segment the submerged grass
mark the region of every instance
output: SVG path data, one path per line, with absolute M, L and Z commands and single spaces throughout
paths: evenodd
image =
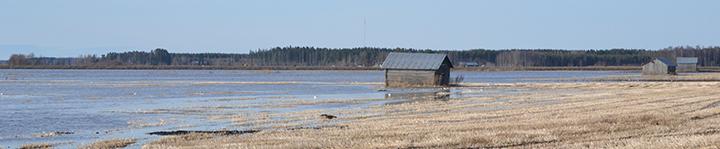
M 49 149 L 53 148 L 53 145 L 48 143 L 37 143 L 33 144 L 26 144 L 22 145 L 19 149 Z
M 287 129 L 287 127 L 277 127 L 252 134 L 232 135 L 195 134 L 165 137 L 143 146 L 143 148 L 718 148 L 720 143 L 720 129 L 717 125 L 720 121 L 720 93 L 720 83 L 712 82 L 586 82 L 582 83 L 527 83 L 482 85 L 486 87 L 539 89 L 557 90 L 559 92 L 539 92 L 445 101 L 424 101 L 374 107 L 362 109 L 350 109 L 335 111 L 316 111 L 290 113 L 291 117 L 300 117 L 304 124 L 309 124 L 330 126 L 334 125 L 343 127 L 325 127 L 321 129 Z M 328 120 L 316 119 L 318 113 L 327 113 L 338 115 L 338 119 Z M 293 121 L 270 121 L 263 122 L 274 125 L 299 125 Z M 507 99 L 500 102 L 483 102 L 495 99 Z

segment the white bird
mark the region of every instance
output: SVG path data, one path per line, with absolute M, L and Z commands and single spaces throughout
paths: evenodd
M 135 92 L 133 92 L 133 96 L 137 95 L 137 93 Z
M 314 99 L 317 99 L 317 96 L 314 96 Z

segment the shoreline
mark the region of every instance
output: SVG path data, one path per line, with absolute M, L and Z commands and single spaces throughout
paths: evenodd
M 343 70 L 352 71 L 383 70 L 382 68 L 376 67 L 337 67 L 315 66 L 210 66 L 188 65 L 175 65 L 163 66 L 141 65 L 115 66 L 95 66 L 91 65 L 83 66 L 46 65 L 11 66 L 6 65 L 0 65 L 0 69 L 59 69 L 98 70 L 268 70 L 266 71 L 275 70 Z M 640 71 L 643 69 L 639 66 L 590 66 L 568 67 L 564 66 L 560 67 L 551 67 L 540 66 L 536 67 L 475 67 L 453 68 L 452 71 L 488 72 L 505 71 Z M 698 67 L 698 72 L 720 72 L 720 67 L 710 66 L 712 67 Z
M 32 65 L 18 66 L 0 65 L 0 69 L 96 69 L 103 70 L 101 69 L 116 70 L 383 70 L 382 68 L 376 67 L 338 67 L 316 66 L 212 66 L 190 65 L 167 65 L 163 66 L 143 65 L 106 66 L 82 65 L 73 66 L 65 65 Z M 453 68 L 454 71 L 638 71 L 642 68 L 638 66 L 592 66 L 570 67 L 566 67 L 561 67 L 475 67 Z

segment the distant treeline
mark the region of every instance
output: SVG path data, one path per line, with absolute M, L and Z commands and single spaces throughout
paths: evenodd
M 11 66 L 59 65 L 64 66 L 131 66 L 146 65 L 153 66 L 172 65 L 183 66 L 188 65 L 211 66 L 256 67 L 274 66 L 285 67 L 377 67 L 382 63 L 388 53 L 397 52 L 447 53 L 456 66 L 472 63 L 482 66 L 519 67 L 556 67 L 579 66 L 637 66 L 650 61 L 656 57 L 699 57 L 699 66 L 720 66 L 720 47 L 687 47 L 673 47 L 657 50 L 631 49 L 587 50 L 526 49 L 491 50 L 479 49 L 457 51 L 443 50 L 427 50 L 396 48 L 344 48 L 340 49 L 305 47 L 278 47 L 270 49 L 253 51 L 246 54 L 208 53 L 170 53 L 164 49 L 156 49 L 149 52 L 139 51 L 123 52 L 119 53 L 113 52 L 99 56 L 95 55 L 85 55 L 73 58 L 37 57 L 31 54 L 13 54 L 7 62 Z

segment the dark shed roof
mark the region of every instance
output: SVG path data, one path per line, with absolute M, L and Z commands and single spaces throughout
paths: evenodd
M 435 70 L 439 69 L 442 64 L 447 60 L 447 61 L 451 68 L 453 67 L 448 58 L 446 54 L 438 54 L 416 53 L 401 53 L 393 52 L 388 54 L 385 60 L 382 65 L 382 68 L 387 69 L 406 69 L 429 70 Z
M 657 57 L 656 59 L 662 62 L 663 63 L 664 63 L 669 66 L 676 66 L 676 64 L 672 61 L 669 59 L 662 57 Z

